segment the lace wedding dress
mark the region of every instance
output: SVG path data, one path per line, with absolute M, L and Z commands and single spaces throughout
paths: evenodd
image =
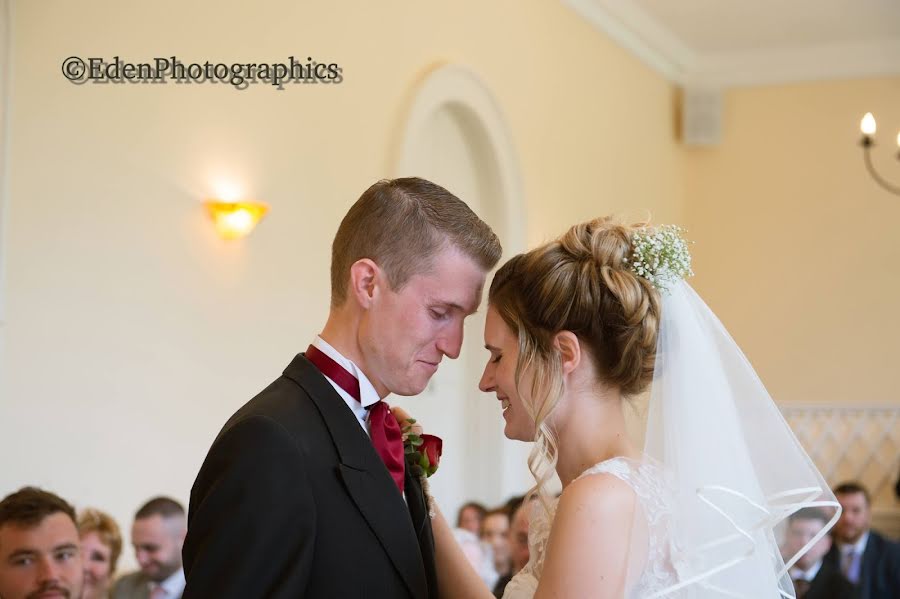
M 646 599 L 678 582 L 670 554 L 670 535 L 669 488 L 663 470 L 650 458 L 636 460 L 623 457 L 616 457 L 597 464 L 581 474 L 578 478 L 604 473 L 610 474 L 625 482 L 634 490 L 640 508 L 635 523 L 634 543 L 627 562 L 644 564 L 640 571 L 628 572 L 625 597 L 629 599 Z M 553 501 L 549 515 L 539 502 L 534 502 L 529 534 L 530 558 L 528 564 L 508 582 L 503 599 L 530 599 L 536 594 L 557 502 Z M 666 597 L 677 597 L 678 593 L 671 593 Z

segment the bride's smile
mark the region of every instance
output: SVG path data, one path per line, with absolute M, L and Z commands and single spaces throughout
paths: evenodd
M 487 393 L 493 392 L 500 403 L 503 417 L 506 423 L 504 433 L 508 439 L 532 442 L 535 436 L 535 428 L 533 419 L 524 405 L 515 381 L 516 365 L 518 358 L 518 342 L 516 337 L 503 320 L 495 308 L 489 307 L 486 314 L 485 335 L 485 347 L 491 352 L 479 385 L 480 390 Z M 527 389 L 531 383 L 524 379 L 521 383 L 521 388 Z M 526 373 L 525 379 L 529 378 Z

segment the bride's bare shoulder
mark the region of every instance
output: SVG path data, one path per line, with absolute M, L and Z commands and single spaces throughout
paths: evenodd
M 631 486 L 619 477 L 607 472 L 599 472 L 580 477 L 567 486 L 561 495 L 557 509 L 556 518 L 565 517 L 569 512 L 578 513 L 587 511 L 596 516 L 606 514 L 613 515 L 620 514 L 624 511 L 632 512 L 636 498 L 635 493 Z
M 622 597 L 624 592 L 627 550 L 623 550 L 629 543 L 636 500 L 635 493 L 626 482 L 612 474 L 603 472 L 580 477 L 568 485 L 560 497 L 550 534 L 544 567 L 535 599 L 554 597 L 587 596 L 607 598 Z

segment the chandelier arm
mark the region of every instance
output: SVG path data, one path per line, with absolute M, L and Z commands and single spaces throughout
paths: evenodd
M 867 168 L 872 177 L 876 180 L 877 183 L 890 192 L 900 196 L 900 186 L 895 186 L 882 177 L 875 169 L 872 163 L 870 154 L 871 148 L 871 144 L 863 144 L 864 154 L 864 161 Z

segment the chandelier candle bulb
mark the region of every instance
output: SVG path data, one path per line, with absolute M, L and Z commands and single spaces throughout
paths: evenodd
M 877 127 L 875 119 L 871 112 L 865 114 L 861 121 L 860 127 L 861 131 L 864 135 L 869 136 L 876 134 Z

